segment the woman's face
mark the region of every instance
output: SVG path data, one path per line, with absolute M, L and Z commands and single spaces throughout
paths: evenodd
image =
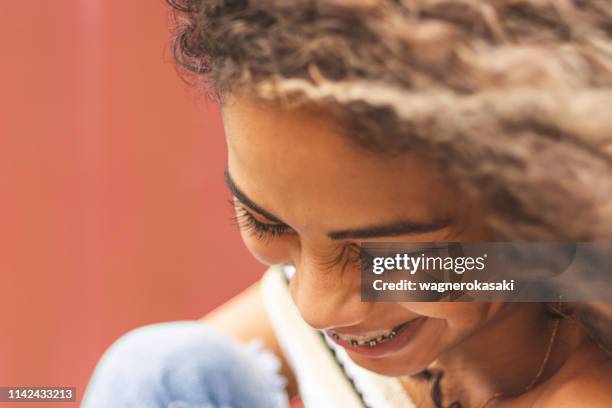
M 392 159 L 358 148 L 327 117 L 304 111 L 287 111 L 243 97 L 237 97 L 222 108 L 228 146 L 228 183 L 234 194 L 243 240 L 255 257 L 266 264 L 293 264 L 297 271 L 290 284 L 291 294 L 305 321 L 312 326 L 337 336 L 355 362 L 371 370 L 388 375 L 414 374 L 453 349 L 464 344 L 499 312 L 501 305 L 489 303 L 446 303 L 440 302 L 366 303 L 360 302 L 360 267 L 349 259 L 360 242 L 417 242 L 486 240 L 487 236 L 473 215 L 478 209 L 462 210 L 450 180 L 446 180 L 434 165 L 415 151 Z M 371 348 L 358 344 L 374 337 L 389 336 L 390 330 L 405 322 L 411 322 L 398 331 L 393 347 L 381 343 Z M 350 346 L 351 339 L 357 341 L 357 346 Z

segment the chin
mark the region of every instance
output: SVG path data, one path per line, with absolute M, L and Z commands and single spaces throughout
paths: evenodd
M 382 375 L 395 377 L 400 376 L 409 376 L 414 375 L 426 369 L 429 364 L 421 361 L 417 361 L 414 359 L 401 359 L 391 356 L 379 358 L 370 358 L 360 355 L 352 353 L 349 350 L 348 354 L 353 361 L 358 365 L 368 370 Z

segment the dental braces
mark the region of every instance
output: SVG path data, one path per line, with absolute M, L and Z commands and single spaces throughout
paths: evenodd
M 372 347 L 384 342 L 390 340 L 395 337 L 397 333 L 395 330 L 391 330 L 389 334 L 380 336 L 380 337 L 368 340 L 360 341 L 354 339 L 348 340 L 348 341 L 352 346 L 364 346 L 366 345 Z M 347 340 L 343 339 L 336 333 L 332 333 L 331 336 L 336 339 L 339 340 L 347 341 Z

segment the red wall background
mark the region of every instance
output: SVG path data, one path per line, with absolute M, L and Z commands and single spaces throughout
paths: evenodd
M 219 111 L 180 80 L 172 64 L 169 49 L 169 18 L 163 0 L 33 0 L 1 2 L 0 24 L 0 385 L 24 386 L 33 385 L 77 386 L 79 398 L 98 357 L 113 340 L 131 328 L 151 322 L 197 318 L 252 283 L 263 271 L 242 246 L 235 227 L 229 223 L 231 212 L 223 182 L 225 149 Z

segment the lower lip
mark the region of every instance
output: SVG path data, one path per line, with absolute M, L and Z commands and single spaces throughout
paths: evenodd
M 369 357 L 382 357 L 394 353 L 403 348 L 415 337 L 416 333 L 425 319 L 423 316 L 419 318 L 415 319 L 405 326 L 401 328 L 393 338 L 374 346 L 360 345 L 355 346 L 351 344 L 348 341 L 331 336 L 331 333 L 327 333 L 328 337 L 348 351 L 357 354 Z

